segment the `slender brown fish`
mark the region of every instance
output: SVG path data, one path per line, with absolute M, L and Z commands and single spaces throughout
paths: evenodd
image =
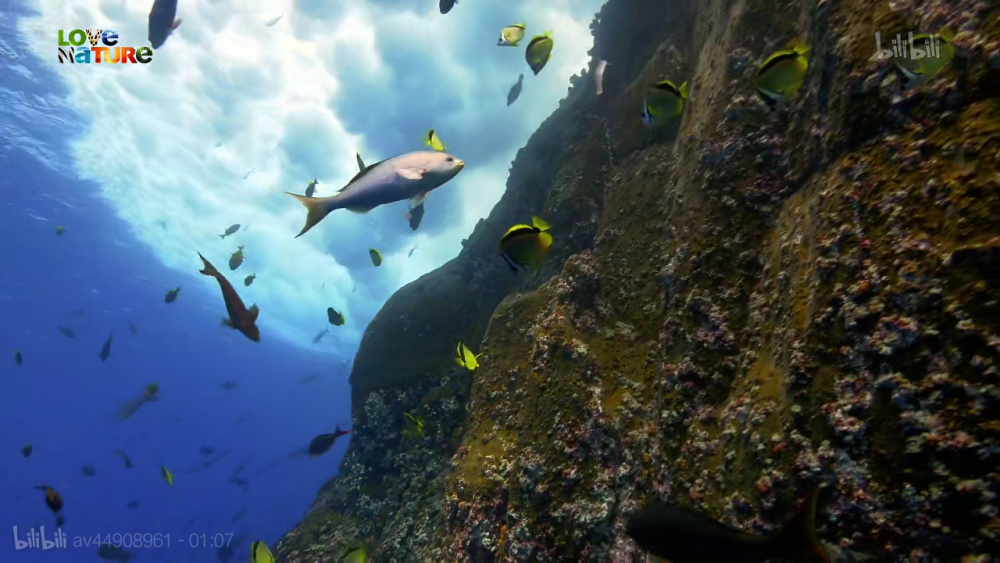
M 259 330 L 255 323 L 259 313 L 259 308 L 254 304 L 248 310 L 230 282 L 206 259 L 198 252 L 205 269 L 199 270 L 201 274 L 214 277 L 219 283 L 229 317 L 222 320 L 225 325 L 238 330 L 252 341 L 259 342 L 260 338 Z

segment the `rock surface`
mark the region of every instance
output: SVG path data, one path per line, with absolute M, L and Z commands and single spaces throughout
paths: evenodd
M 567 98 L 517 155 L 502 202 L 475 229 L 457 258 L 398 291 L 369 325 L 351 373 L 355 432 L 338 476 L 323 486 L 309 515 L 275 547 L 281 562 L 337 561 L 344 549 L 365 542 L 374 562 L 645 561 L 645 555 L 623 532 L 624 519 L 646 499 L 660 497 L 704 511 L 725 523 L 755 533 L 775 530 L 806 491 L 822 484 L 819 536 L 842 561 L 981 561 L 1000 551 L 1000 172 L 1000 72 L 995 65 L 1000 9 L 996 3 L 742 0 L 610 0 L 594 20 L 594 58 L 608 61 L 601 97 L 588 76 L 575 78 Z M 873 59 L 875 31 L 937 30 L 946 24 L 957 31 L 955 64 L 924 86 L 902 92 L 886 62 Z M 754 94 L 751 76 L 767 55 L 797 36 L 812 46 L 807 83 L 791 106 L 771 112 Z M 497 253 L 497 240 L 510 225 L 529 221 L 536 214 L 551 222 L 555 245 L 539 271 L 514 277 Z M 638 122 L 644 87 L 661 79 L 688 80 L 691 95 L 681 120 L 652 132 Z M 484 356 L 474 376 L 451 361 L 459 339 Z M 425 419 L 425 436 L 403 439 L 403 412 Z

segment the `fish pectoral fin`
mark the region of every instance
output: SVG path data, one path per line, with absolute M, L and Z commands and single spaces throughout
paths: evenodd
M 427 170 L 420 168 L 404 168 L 397 170 L 397 175 L 402 178 L 409 180 L 417 181 L 422 179 L 424 174 Z
M 177 18 L 173 23 L 170 29 L 171 32 L 175 30 L 180 26 L 182 22 L 182 18 Z
M 409 199 L 409 207 L 411 210 L 415 209 L 423 204 L 430 192 L 422 192 Z
M 235 328 L 230 318 L 223 318 L 221 322 L 221 327 Z

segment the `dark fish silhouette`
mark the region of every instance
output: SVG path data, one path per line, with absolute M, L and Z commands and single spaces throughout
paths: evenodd
M 181 19 L 175 19 L 177 10 L 177 0 L 155 0 L 148 17 L 148 39 L 153 49 L 158 49 L 164 44 L 167 38 L 181 23 Z
M 237 232 L 240 228 L 240 224 L 234 224 L 229 227 L 226 230 L 223 235 L 219 235 L 220 239 L 223 239 Z
M 259 342 L 260 338 L 259 330 L 255 323 L 259 314 L 259 308 L 253 304 L 248 310 L 232 285 L 218 270 L 199 253 L 199 255 L 205 267 L 199 273 L 216 278 L 220 286 L 228 315 L 223 321 L 224 325 L 238 330 L 252 341 Z
M 210 455 L 214 453 L 214 448 L 207 446 L 203 446 L 198 449 L 200 454 L 205 455 Z
M 115 450 L 114 453 L 122 457 L 124 463 L 124 467 L 128 468 L 132 468 L 132 463 L 128 457 L 123 451 L 119 450 Z
M 523 81 L 524 75 L 520 73 L 518 81 L 510 88 L 507 98 L 507 106 L 511 105 L 517 100 L 521 93 L 523 86 Z
M 742 563 L 761 563 L 768 560 L 777 560 L 798 563 L 828 563 L 829 559 L 825 549 L 816 539 L 814 530 L 816 506 L 816 490 L 803 501 L 798 511 L 780 533 L 772 536 L 752 535 L 732 529 L 704 515 L 679 507 L 657 502 L 649 505 L 630 517 L 625 531 L 644 549 L 673 563 L 705 563 L 709 562 Z
M 81 473 L 85 476 L 90 477 L 96 475 L 96 470 L 92 467 L 88 465 L 83 465 L 81 468 Z
M 130 331 L 133 335 L 137 335 L 138 333 L 138 329 L 136 325 L 130 321 L 128 324 L 128 327 Z
M 457 3 L 458 5 L 458 0 L 440 0 L 439 2 L 440 14 L 447 14 Z
M 57 328 L 57 331 L 64 336 L 68 338 L 75 338 L 75 332 L 71 328 L 59 325 Z
M 181 288 L 179 287 L 172 289 L 168 290 L 165 296 L 164 301 L 167 303 L 171 303 L 175 301 Z
M 109 333 L 109 337 L 108 338 L 103 345 L 99 353 L 99 357 L 102 362 L 107 360 L 110 355 L 111 350 L 111 346 L 113 342 L 113 333 Z
M 329 327 L 327 327 L 324 331 L 320 332 L 312 341 L 313 344 L 317 344 L 329 331 Z
M 424 204 L 420 203 L 419 205 L 410 210 L 406 217 L 409 223 L 411 230 L 417 230 L 423 218 L 425 210 Z
M 44 484 L 33 487 L 37 490 L 45 491 L 45 501 L 48 508 L 54 513 L 58 513 L 63 507 L 63 498 L 52 488 Z
M 341 430 L 337 425 L 333 433 L 322 434 L 315 437 L 308 446 L 308 450 L 310 457 L 315 457 L 323 454 L 329 451 L 339 437 L 351 433 L 353 430 Z

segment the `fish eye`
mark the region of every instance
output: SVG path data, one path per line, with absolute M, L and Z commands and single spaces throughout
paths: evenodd
M 452 162 L 454 159 L 452 157 L 448 157 L 447 160 L 447 162 Z

